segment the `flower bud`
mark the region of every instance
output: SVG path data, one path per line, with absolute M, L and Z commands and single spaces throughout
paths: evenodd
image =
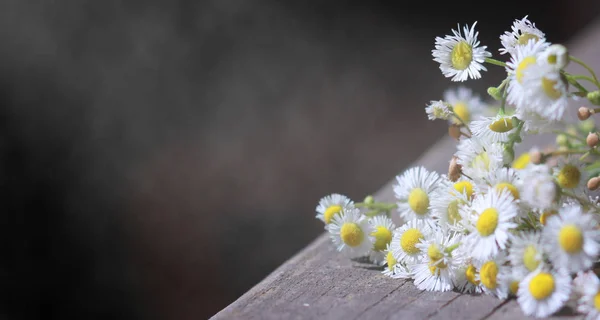
M 583 106 L 578 109 L 578 116 L 579 120 L 583 121 L 589 119 L 589 118 L 591 115 L 592 114 L 589 108 Z
M 462 173 L 462 167 L 461 165 L 457 163 L 458 158 L 455 156 L 453 156 L 450 162 L 448 172 L 448 177 L 450 181 L 455 182 L 459 179 Z
M 599 138 L 597 133 L 592 133 L 590 132 L 587 137 L 586 140 L 588 147 L 592 148 L 596 147 L 600 139 Z
M 537 165 L 542 163 L 542 158 L 543 156 L 541 152 L 537 150 L 534 150 L 530 152 L 530 162 Z
M 592 104 L 596 105 L 600 105 L 600 91 L 596 90 L 597 91 L 592 91 L 587 93 L 587 98 Z
M 568 137 L 564 134 L 558 134 L 556 137 L 556 144 L 561 147 L 568 146 L 569 140 L 568 142 Z
M 372 204 L 376 201 L 374 201 L 374 197 L 370 195 L 369 195 L 367 196 L 366 196 L 363 202 L 366 204 Z
M 587 188 L 592 191 L 597 190 L 600 186 L 600 178 L 598 177 L 594 177 L 590 179 L 589 179 L 587 183 Z
M 448 132 L 451 137 L 457 140 L 459 140 L 462 133 L 461 134 L 460 126 L 458 125 L 453 124 L 449 126 Z
M 565 68 L 569 62 L 569 57 L 567 48 L 565 46 L 558 44 L 553 44 L 547 48 L 543 54 L 543 56 L 548 64 L 553 66 L 557 70 Z

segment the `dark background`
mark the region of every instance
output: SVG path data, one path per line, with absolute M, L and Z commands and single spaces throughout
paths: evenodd
M 213 0 L 131 1 L 55 0 L 4 0 L 0 2 L 0 183 L 2 194 L 0 228 L 0 319 L 200 319 L 209 317 L 234 300 L 322 232 L 322 224 L 313 217 L 318 198 L 337 191 L 359 200 L 388 181 L 447 131 L 444 123 L 427 121 L 423 106 L 454 84 L 442 76 L 430 53 L 436 36 L 443 36 L 458 24 L 478 22 L 481 40 L 497 56 L 500 34 L 509 29 L 513 20 L 528 14 L 553 42 L 563 42 L 587 24 L 599 11 L 598 1 L 545 1 L 542 9 L 535 2 L 503 1 L 490 11 L 483 2 L 469 0 L 457 2 Z M 493 69 L 481 81 L 465 83 L 482 93 L 501 79 L 501 70 Z

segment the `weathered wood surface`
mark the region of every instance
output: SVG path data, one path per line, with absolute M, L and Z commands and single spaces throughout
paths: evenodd
M 381 269 L 367 263 L 348 260 L 336 252 L 327 235 L 323 234 L 233 303 L 214 316 L 213 319 L 418 319 L 521 319 L 525 317 L 514 299 L 503 301 L 487 295 L 465 295 L 455 292 L 436 293 L 419 291 L 411 281 L 391 279 L 381 274 Z M 596 70 L 600 70 L 600 18 L 579 35 L 573 39 L 569 45 L 572 54 L 586 61 Z M 445 137 L 414 163 L 439 172 L 446 172 L 450 156 L 454 153 L 456 142 Z M 393 202 L 392 180 L 375 194 L 375 199 L 382 201 Z M 549 136 L 536 136 L 518 147 L 522 151 L 534 145 L 541 145 L 548 142 Z M 583 317 L 566 308 L 552 318 L 569 319 L 579 319 Z M 581 71 L 579 67 L 569 66 L 571 70 Z M 576 110 L 576 104 L 572 110 Z

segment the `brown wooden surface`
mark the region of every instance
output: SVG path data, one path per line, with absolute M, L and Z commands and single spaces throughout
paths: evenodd
M 233 303 L 214 316 L 213 319 L 414 319 L 520 319 L 525 317 L 514 299 L 503 301 L 487 295 L 465 295 L 454 292 L 426 292 L 418 290 L 411 281 L 392 279 L 381 274 L 381 269 L 369 264 L 350 260 L 337 253 L 327 234 L 323 234 Z M 596 70 L 600 70 L 600 20 L 597 20 L 568 44 L 572 54 L 586 61 Z M 448 138 L 444 138 L 416 161 L 414 165 L 422 165 L 431 170 L 445 173 L 451 156 L 455 151 L 455 142 Z M 375 199 L 382 201 L 393 202 L 392 180 L 375 194 Z M 527 144 L 520 145 L 517 150 L 524 150 L 533 145 L 540 145 L 549 141 L 549 136 L 537 136 L 526 140 Z M 584 317 L 574 314 L 568 309 L 564 309 L 552 318 L 571 319 L 579 319 Z M 569 66 L 571 72 L 581 72 L 580 68 Z M 572 115 L 578 105 L 574 105 Z M 312 217 L 312 213 L 306 213 Z

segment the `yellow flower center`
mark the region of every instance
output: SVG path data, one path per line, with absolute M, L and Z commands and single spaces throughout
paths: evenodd
M 473 184 L 469 181 L 463 180 L 465 181 L 459 181 L 453 184 L 454 189 L 460 193 L 465 193 L 469 201 L 472 197 L 473 193 Z
M 513 162 L 512 167 L 517 170 L 520 170 L 525 168 L 530 162 L 530 154 L 528 153 L 523 153 Z
M 429 262 L 429 268 L 431 273 L 435 275 L 437 270 L 439 269 L 443 269 L 447 268 L 447 266 L 442 260 L 444 257 L 443 253 L 439 250 L 439 247 L 435 244 L 431 244 L 428 248 L 427 253 L 430 261 Z
M 562 93 L 558 90 L 555 87 L 558 82 L 554 80 L 546 79 L 548 78 L 543 77 L 541 81 L 542 81 L 542 88 L 543 90 L 549 98 L 555 100 L 561 97 Z
M 557 180 L 560 186 L 567 189 L 571 189 L 577 187 L 580 181 L 581 176 L 581 172 L 575 165 L 567 164 L 560 170 L 557 176 Z
M 351 247 L 355 247 L 360 245 L 363 241 L 364 235 L 363 231 L 359 225 L 355 223 L 349 223 L 347 222 L 342 225 L 340 232 L 340 236 L 343 242 L 347 245 Z
M 599 293 L 595 295 L 594 300 L 594 308 L 595 306 L 596 310 L 599 310 L 600 312 L 600 293 Z
M 454 224 L 462 219 L 460 215 L 459 212 L 458 204 L 459 206 L 458 200 L 454 200 L 449 203 L 447 210 L 447 215 L 448 221 L 450 224 Z
M 498 211 L 494 208 L 486 208 L 481 214 L 478 219 L 476 224 L 476 228 L 480 235 L 485 237 L 490 235 L 494 233 L 498 224 Z
M 405 231 L 402 235 L 400 241 L 401 246 L 404 252 L 411 254 L 416 254 L 420 251 L 415 245 L 420 242 L 424 237 L 420 230 L 412 228 Z
M 324 220 L 326 224 L 329 224 L 335 215 L 341 212 L 342 211 L 342 207 L 338 205 L 330 205 L 325 211 L 323 217 L 324 215 Z
M 559 243 L 562 249 L 566 252 L 570 254 L 574 254 L 579 253 L 582 249 L 584 240 L 583 235 L 580 229 L 575 225 L 569 224 L 571 225 L 566 225 L 562 227 L 559 233 Z
M 509 131 L 513 129 L 513 126 L 512 119 L 504 117 L 493 122 L 489 125 L 489 129 L 495 132 L 502 133 L 508 132 Z
M 531 280 L 529 284 L 529 290 L 532 296 L 537 300 L 542 300 L 547 298 L 553 293 L 555 288 L 554 279 L 552 275 L 548 273 L 539 273 L 538 275 L 534 276 Z
M 516 296 L 518 291 L 519 285 L 519 281 L 514 280 L 514 281 L 511 282 L 509 286 L 509 291 L 510 289 L 511 294 Z
M 408 202 L 410 207 L 415 213 L 419 215 L 423 215 L 427 213 L 429 205 L 429 198 L 426 192 L 421 188 L 414 188 L 410 193 L 408 198 Z
M 465 41 L 461 41 L 456 44 L 452 50 L 451 55 L 451 59 L 453 68 L 459 70 L 464 70 L 468 68 L 471 63 L 473 56 L 473 51 L 471 46 Z
M 497 286 L 497 278 L 498 268 L 497 264 L 493 261 L 488 261 L 481 266 L 480 273 L 480 279 L 482 284 L 487 288 L 491 290 L 495 289 Z
M 540 215 L 540 219 L 539 219 L 541 224 L 545 226 L 548 218 L 553 215 L 557 213 L 555 210 L 548 210 L 550 211 L 545 211 Z
M 383 226 L 378 226 L 371 234 L 375 239 L 374 245 L 373 248 L 375 251 L 384 251 L 389 243 L 390 243 L 392 238 L 392 234 L 390 230 Z
M 495 186 L 496 191 L 501 192 L 504 190 L 508 190 L 511 194 L 514 199 L 517 200 L 520 198 L 520 194 L 518 190 L 513 184 L 507 182 L 503 182 L 498 184 Z
M 549 54 L 547 58 L 547 62 L 552 65 L 557 63 L 557 55 L 555 54 Z
M 525 45 L 532 39 L 536 41 L 540 40 L 539 39 L 539 37 L 533 34 L 528 33 L 524 33 L 520 35 L 518 39 L 518 44 L 521 45 Z
M 469 264 L 469 265 L 465 271 L 465 275 L 467 280 L 472 284 L 476 286 L 480 283 L 477 279 L 476 281 L 476 268 L 471 264 Z
M 394 257 L 391 251 L 387 254 L 386 258 L 387 266 L 390 271 L 393 271 L 395 264 L 396 266 L 397 261 Z
M 538 259 L 537 255 L 537 251 L 535 247 L 536 246 L 530 245 L 525 248 L 523 255 L 523 262 L 525 267 L 531 272 L 535 270 L 538 266 L 540 262 Z
M 490 160 L 489 156 L 486 151 L 482 151 L 484 152 L 479 153 L 474 159 L 471 164 L 472 167 L 476 168 L 480 168 L 486 170 L 488 170 L 490 165 Z
M 516 72 L 516 76 L 518 83 L 522 83 L 525 70 L 531 65 L 535 63 L 537 61 L 536 60 L 535 56 L 530 56 L 526 57 L 521 61 L 517 67 Z
M 468 124 L 470 121 L 470 112 L 468 107 L 466 103 L 462 102 L 458 102 L 453 105 L 453 112 L 463 121 Z M 462 123 L 456 119 L 453 119 L 453 122 L 458 125 Z

